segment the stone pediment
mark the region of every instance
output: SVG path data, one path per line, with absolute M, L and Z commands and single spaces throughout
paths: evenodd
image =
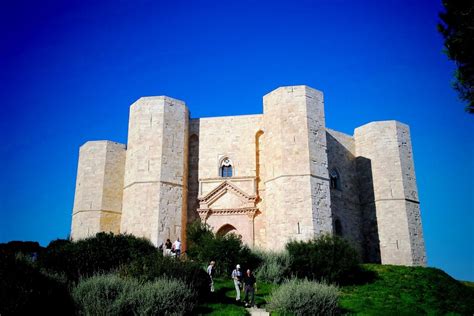
M 215 207 L 222 209 L 227 209 L 244 208 L 255 207 L 256 200 L 256 196 L 248 194 L 229 181 L 224 181 L 206 195 L 198 198 L 200 209 L 209 209 Z

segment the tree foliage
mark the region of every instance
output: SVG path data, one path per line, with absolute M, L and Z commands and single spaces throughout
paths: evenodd
M 331 283 L 346 284 L 352 282 L 356 274 L 359 273 L 359 267 L 360 259 L 355 249 L 344 239 L 337 236 L 333 236 L 328 234 L 308 241 L 291 241 L 286 245 L 290 258 L 290 269 L 293 275 L 299 278 L 307 278 L 311 280 L 326 281 Z
M 41 272 L 35 267 L 34 263 L 26 256 L 19 256 L 16 254 L 10 254 L 0 253 L 0 315 L 74 315 L 74 304 L 70 295 L 66 284 L 53 275 L 48 275 Z
M 195 260 L 204 265 L 209 263 L 212 260 L 216 261 L 216 266 L 217 274 L 223 276 L 229 276 L 236 264 L 240 264 L 243 269 L 251 268 L 252 270 L 257 268 L 260 262 L 259 258 L 251 252 L 249 248 L 243 244 L 240 237 L 233 234 L 229 234 L 222 236 L 214 234 L 208 225 L 197 221 L 188 226 L 187 231 L 187 254 L 188 258 Z
M 442 0 L 445 11 L 439 14 L 441 21 L 438 25 L 438 29 L 445 39 L 444 44 L 448 58 L 454 61 L 457 66 L 457 70 L 455 74 L 456 80 L 454 83 L 454 89 L 458 92 L 460 99 L 468 103 L 466 111 L 470 113 L 474 113 L 474 1 L 470 0 L 463 1 L 457 0 Z
M 112 271 L 124 264 L 128 264 L 134 260 L 153 253 L 157 253 L 157 249 L 148 240 L 129 235 L 117 235 L 101 232 L 92 237 L 73 242 L 66 240 L 56 240 L 51 242 L 43 253 L 39 256 L 38 263 L 40 267 L 50 271 L 65 274 L 68 280 L 74 282 L 83 277 L 91 276 L 97 273 L 104 273 Z
M 125 278 L 133 278 L 145 282 L 154 281 L 161 278 L 170 278 L 179 280 L 185 283 L 188 287 L 193 289 L 198 294 L 198 298 L 201 299 L 205 298 L 209 291 L 209 278 L 205 270 L 198 263 L 189 261 L 183 261 L 167 256 L 163 256 L 159 253 L 156 252 L 136 259 L 130 263 L 122 266 L 119 270 L 119 275 Z

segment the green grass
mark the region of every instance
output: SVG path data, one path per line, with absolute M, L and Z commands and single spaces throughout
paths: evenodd
M 341 297 L 339 302 L 343 314 L 368 315 L 474 315 L 474 283 L 457 281 L 439 269 L 431 268 L 396 266 L 385 265 L 365 264 L 366 275 L 374 277 L 366 279 L 366 284 L 340 287 Z M 216 290 L 207 302 L 199 305 L 193 314 L 202 315 L 249 315 L 243 304 L 235 302 L 235 290 L 231 279 L 216 279 L 215 284 Z M 258 288 L 255 299 L 256 305 L 261 308 L 265 308 L 266 300 L 272 291 L 278 285 L 259 282 L 257 282 Z
M 214 283 L 215 287 L 215 292 L 210 294 L 210 297 L 207 302 L 200 305 L 193 312 L 194 314 L 201 315 L 207 315 L 220 316 L 229 315 L 233 316 L 242 315 L 249 315 L 242 302 L 235 302 L 235 295 L 236 295 L 233 281 L 230 279 L 215 279 Z M 255 295 L 255 304 L 262 309 L 266 303 L 266 299 L 275 285 L 266 283 L 257 282 L 257 291 Z M 242 290 L 241 298 L 243 301 L 244 295 Z
M 474 311 L 474 288 L 466 285 L 452 278 L 441 270 L 433 268 L 410 267 L 383 265 L 368 265 L 363 265 L 365 269 L 375 274 L 375 279 L 363 285 L 341 287 L 340 305 L 344 313 L 363 315 L 421 315 L 425 314 L 434 315 L 472 315 Z

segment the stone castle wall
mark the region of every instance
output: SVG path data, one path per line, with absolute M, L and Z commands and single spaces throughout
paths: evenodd
M 361 227 L 362 223 L 361 216 L 359 196 L 359 186 L 356 165 L 356 157 L 355 143 L 353 137 L 330 129 L 326 129 L 327 144 L 328 150 L 328 172 L 336 172 L 339 178 L 338 187 L 330 189 L 332 215 L 333 214 L 334 233 L 338 234 L 351 241 L 352 245 L 356 247 L 362 256 L 364 253 L 364 244 L 363 235 Z M 337 229 L 341 231 L 336 231 L 336 224 L 341 226 Z
M 131 106 L 130 111 L 129 136 L 128 141 L 121 227 L 122 232 L 148 238 L 157 246 L 167 238 L 175 239 L 181 236 L 182 229 L 183 211 L 186 207 L 187 183 L 187 169 L 188 119 L 188 111 L 185 104 L 181 101 L 166 97 L 149 97 L 140 99 Z
M 361 170 L 362 173 L 371 174 L 372 180 L 372 190 L 363 191 L 362 194 L 372 194 L 362 201 L 364 209 L 365 221 L 370 222 L 376 220 L 377 230 L 373 232 L 379 236 L 371 236 L 378 239 L 378 243 L 380 255 L 380 261 L 384 263 L 410 265 L 426 265 L 426 260 L 423 239 L 421 233 L 421 225 L 417 193 L 408 126 L 395 121 L 386 121 L 382 122 L 372 122 L 356 129 L 354 134 L 357 155 L 371 161 L 364 166 L 371 170 Z
M 120 221 L 122 206 L 123 182 L 125 166 L 125 145 L 107 141 L 89 141 L 80 148 L 74 205 L 72 218 L 71 239 L 79 239 L 91 236 L 100 231 L 111 231 L 115 233 L 120 233 Z
M 199 206 L 196 202 L 197 198 L 205 196 L 221 184 L 223 180 L 219 173 L 221 160 L 227 158 L 231 160 L 233 171 L 233 176 L 227 180 L 234 184 L 248 195 L 253 196 L 257 195 L 256 179 L 257 175 L 257 154 L 256 135 L 262 128 L 262 115 L 243 115 L 237 116 L 193 119 L 190 123 L 189 189 L 188 206 L 188 222 L 199 218 L 197 211 Z M 217 231 L 226 225 L 230 225 L 237 228 L 245 241 L 251 244 L 261 245 L 265 240 L 265 236 L 262 230 L 265 212 L 261 209 L 259 213 L 254 218 L 250 218 L 245 214 L 236 214 L 225 216 L 217 216 L 206 222 Z M 237 209 L 245 206 L 246 201 L 230 190 L 210 206 L 215 209 Z M 254 230 L 254 221 L 256 229 Z
M 322 93 L 304 86 L 283 87 L 273 91 L 264 97 L 264 161 L 266 173 L 265 184 L 265 199 L 267 226 L 267 239 L 272 241 L 266 248 L 281 249 L 289 239 L 302 240 L 308 239 L 325 232 L 332 232 L 332 217 L 330 207 L 330 202 L 327 167 L 326 142 Z
M 426 261 L 409 128 L 397 121 L 373 122 L 357 128 L 352 136 L 326 128 L 323 93 L 306 86 L 291 86 L 276 89 L 263 97 L 264 114 L 192 119 L 184 102 L 167 97 L 147 97 L 139 99 L 130 108 L 128 146 L 106 141 L 89 142 L 81 146 L 71 232 L 73 239 L 83 238 L 101 231 L 128 233 L 148 238 L 157 246 L 166 239 L 184 238 L 187 224 L 197 220 L 205 221 L 218 235 L 233 232 L 241 235 L 244 242 L 253 247 L 280 250 L 288 240 L 306 240 L 325 233 L 339 234 L 353 244 L 367 262 L 415 265 L 425 265 Z M 220 170 L 224 163 L 232 165 L 232 177 L 221 177 Z

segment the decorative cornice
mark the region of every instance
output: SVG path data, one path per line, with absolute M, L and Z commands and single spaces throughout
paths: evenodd
M 246 180 L 251 181 L 255 180 L 257 178 L 254 176 L 239 176 L 241 177 L 235 176 L 230 177 L 232 178 L 228 178 L 232 181 Z M 202 182 L 214 182 L 217 180 L 221 180 L 224 178 L 220 177 L 214 177 L 212 178 L 199 178 L 199 181 Z
M 252 220 L 259 211 L 257 208 L 252 207 L 250 208 L 242 208 L 220 209 L 197 209 L 197 211 L 202 221 L 205 222 L 211 215 L 214 216 L 221 216 L 238 215 L 247 216 Z

